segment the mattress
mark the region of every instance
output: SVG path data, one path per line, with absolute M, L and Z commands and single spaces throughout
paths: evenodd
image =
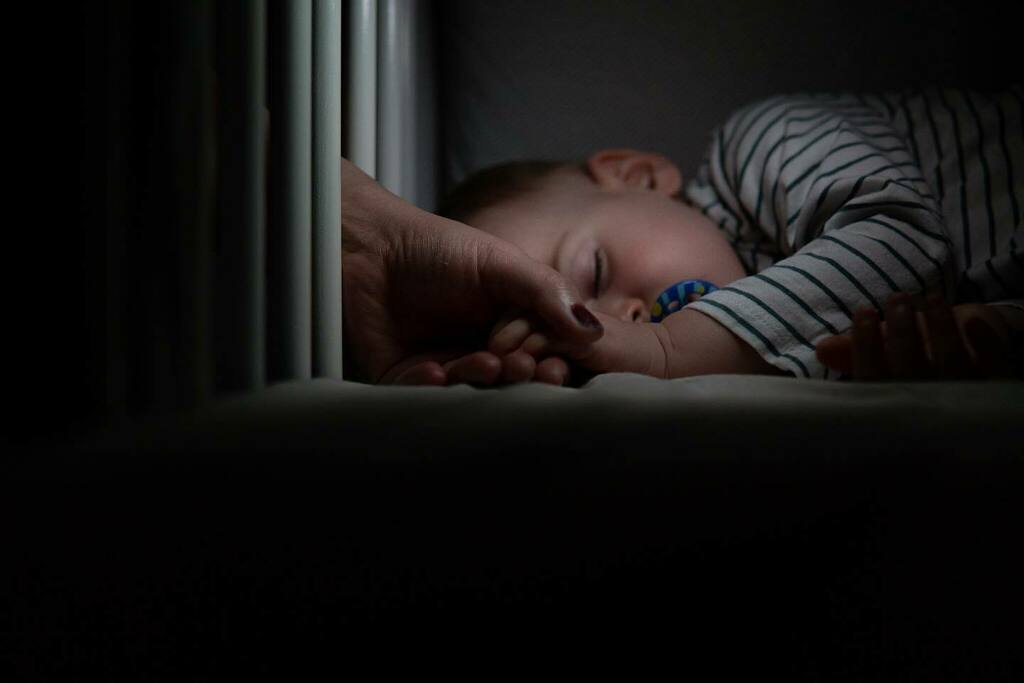
M 716 375 L 667 380 L 626 373 L 600 374 L 580 389 L 534 384 L 484 389 L 469 387 L 384 387 L 324 379 L 275 385 L 263 391 L 225 399 L 198 414 L 166 417 L 92 435 L 78 442 L 77 448 L 119 452 L 162 451 L 197 454 L 285 450 L 327 454 L 362 453 L 369 457 L 406 459 L 455 452 L 517 456 L 517 449 L 526 443 L 553 448 L 545 457 L 558 460 L 560 449 L 578 450 L 584 445 L 610 451 L 627 445 L 633 459 L 682 461 L 701 453 L 759 455 L 816 451 L 848 454 L 945 452 L 969 454 L 1021 454 L 1024 447 L 1024 382 L 845 383 L 808 381 L 766 376 Z
M 666 380 L 610 373 L 578 389 L 529 384 L 497 389 L 371 386 L 328 380 L 275 385 L 259 393 L 225 399 L 201 413 L 166 417 L 46 444 L 5 460 L 2 502 L 6 545 L 17 580 L 3 610 L 30 656 L 25 671 L 71 675 L 100 665 L 107 677 L 196 679 L 244 671 L 341 671 L 359 660 L 387 670 L 400 662 L 511 668 L 557 662 L 578 671 L 661 664 L 711 665 L 722 675 L 770 670 L 801 681 L 924 678 L 943 680 L 1012 680 L 1024 667 L 1021 650 L 1024 564 L 1018 551 L 1024 509 L 1024 383 L 856 384 L 728 375 Z

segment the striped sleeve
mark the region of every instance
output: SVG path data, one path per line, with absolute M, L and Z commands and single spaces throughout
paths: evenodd
M 935 188 L 955 247 L 953 255 L 959 275 L 956 303 L 1024 298 L 1024 229 L 1020 204 L 1024 196 L 1024 141 L 1021 90 L 1019 86 L 1003 92 L 980 93 L 957 89 L 929 89 L 893 99 L 906 112 L 893 121 L 910 139 L 931 140 L 931 144 L 920 144 L 920 161 Z
M 742 109 L 713 135 L 712 145 L 696 178 L 687 186 L 687 198 L 726 232 L 749 275 L 690 305 L 715 319 L 756 349 L 770 363 L 799 377 L 830 378 L 829 371 L 815 357 L 815 345 L 823 339 L 848 330 L 854 310 L 867 305 L 881 312 L 892 293 L 941 289 L 949 297 L 957 280 L 940 206 L 921 172 L 906 139 L 890 123 L 891 118 L 861 97 L 846 95 L 773 97 Z

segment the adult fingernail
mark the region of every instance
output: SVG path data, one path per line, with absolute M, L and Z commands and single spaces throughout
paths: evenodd
M 571 307 L 572 312 L 577 321 L 583 326 L 595 330 L 603 330 L 603 326 L 600 322 L 583 304 L 577 303 Z

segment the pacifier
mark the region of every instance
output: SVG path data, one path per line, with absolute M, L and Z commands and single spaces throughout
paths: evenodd
M 652 305 L 650 322 L 655 323 L 660 322 L 670 315 L 680 310 L 689 303 L 688 298 L 692 295 L 704 295 L 715 291 L 719 288 L 709 281 L 698 279 L 689 279 L 677 283 L 665 289 L 659 296 Z

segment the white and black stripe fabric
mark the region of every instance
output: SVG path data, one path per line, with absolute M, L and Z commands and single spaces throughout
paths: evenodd
M 850 329 L 853 310 L 870 305 L 882 314 L 888 297 L 897 292 L 919 293 L 939 288 L 950 303 L 985 302 L 1024 306 L 1024 97 L 1018 85 L 1002 93 L 983 93 L 939 88 L 881 95 L 815 94 L 782 96 L 759 101 L 736 112 L 712 134 L 712 142 L 696 177 L 685 186 L 685 198 L 722 228 L 749 274 L 690 305 L 720 322 L 759 351 L 768 362 L 799 377 L 839 379 L 814 358 L 817 342 Z

